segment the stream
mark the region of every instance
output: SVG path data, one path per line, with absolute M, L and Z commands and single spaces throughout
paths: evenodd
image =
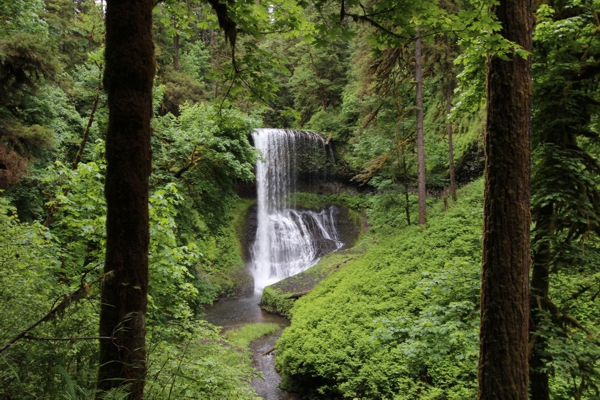
M 252 297 L 217 302 L 210 306 L 205 307 L 205 319 L 212 324 L 223 327 L 226 330 L 240 327 L 249 323 L 276 323 L 282 326 L 289 326 L 290 323 L 288 319 L 277 315 L 268 313 L 260 309 L 259 305 L 261 297 L 261 293 L 255 292 Z
M 262 293 L 255 292 L 252 297 L 218 302 L 205 308 L 205 319 L 212 324 L 223 327 L 223 330 L 234 329 L 249 323 L 278 323 L 282 329 L 290 324 L 289 320 L 283 317 L 263 311 L 258 305 Z M 272 349 L 281 334 L 281 329 L 277 333 L 254 341 L 250 346 L 253 353 L 253 366 L 262 373 L 263 379 L 253 379 L 252 386 L 256 388 L 257 392 L 263 399 L 272 400 L 278 400 L 299 399 L 292 394 L 283 391 L 278 388 L 281 378 L 275 370 L 275 356 L 274 351 L 264 356 L 264 353 Z

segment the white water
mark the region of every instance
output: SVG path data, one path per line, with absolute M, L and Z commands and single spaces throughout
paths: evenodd
M 297 209 L 293 203 L 292 196 L 297 186 L 299 164 L 298 149 L 321 149 L 327 155 L 324 140 L 320 135 L 312 133 L 273 129 L 259 129 L 253 133 L 254 146 L 260 150 L 264 159 L 257 162 L 256 168 L 257 202 L 258 209 L 257 214 L 258 224 L 256 238 L 251 250 L 252 256 L 252 269 L 255 280 L 255 291 L 262 291 L 264 287 L 303 271 L 316 264 L 324 253 L 338 250 L 343 247 L 335 223 L 335 207 L 330 207 L 319 212 Z

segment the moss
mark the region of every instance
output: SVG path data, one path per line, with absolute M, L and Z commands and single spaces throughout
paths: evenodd
M 225 299 L 237 298 L 251 295 L 254 289 L 254 283 L 253 276 L 247 268 L 245 263 L 246 255 L 248 225 L 248 216 L 252 208 L 256 202 L 252 200 L 239 200 L 231 212 L 232 217 L 228 226 L 223 232 L 223 237 L 220 238 L 216 246 L 225 251 L 234 254 L 228 254 L 226 258 L 232 260 L 220 270 L 218 275 L 211 277 L 211 283 L 218 287 L 218 298 Z
M 247 324 L 242 327 L 227 331 L 224 335 L 227 340 L 232 343 L 241 348 L 245 348 L 249 346 L 251 342 L 264 336 L 272 334 L 280 330 L 280 326 L 275 323 L 250 323 L 252 324 Z
M 264 310 L 271 313 L 281 315 L 289 318 L 289 311 L 293 305 L 294 300 L 289 298 L 286 294 L 282 293 L 279 289 L 270 286 L 265 288 L 262 295 L 261 300 L 260 307 Z
M 280 315 L 291 319 L 291 315 L 290 311 L 297 299 L 307 294 L 321 281 L 332 274 L 337 272 L 344 268 L 346 263 L 365 253 L 368 247 L 368 243 L 360 242 L 357 246 L 334 253 L 330 253 L 326 255 L 314 266 L 298 274 L 280 281 L 272 285 L 265 288 L 262 295 L 260 305 L 262 309 L 268 312 Z

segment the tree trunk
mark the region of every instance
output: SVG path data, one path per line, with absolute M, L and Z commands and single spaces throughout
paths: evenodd
M 147 307 L 149 226 L 148 203 L 148 179 L 151 171 L 150 122 L 152 115 L 152 86 L 155 73 L 154 50 L 152 39 L 152 11 L 155 0 L 107 0 L 106 19 L 106 63 L 104 86 L 108 96 L 109 118 L 106 140 L 106 152 L 107 166 L 105 190 L 107 205 L 107 234 L 105 272 L 110 274 L 103 281 L 101 293 L 100 326 L 100 336 L 115 337 L 114 341 L 102 340 L 100 346 L 100 363 L 97 386 L 99 390 L 104 391 L 120 386 L 126 386 L 130 392 L 129 399 L 142 399 L 146 366 L 145 334 L 146 330 L 145 318 Z
M 415 49 L 416 69 L 415 73 L 416 79 L 416 97 L 417 119 L 417 147 L 418 169 L 418 193 L 419 215 L 419 224 L 426 224 L 427 219 L 426 212 L 426 197 L 425 166 L 424 136 L 423 125 L 423 105 L 422 82 L 421 38 L 420 26 L 417 26 L 417 34 L 415 44 Z
M 210 34 L 210 38 L 211 52 L 210 50 L 211 58 L 211 67 L 216 70 L 220 68 L 219 57 L 217 53 L 217 45 L 215 41 L 215 31 L 211 29 Z M 214 99 L 218 98 L 219 92 L 219 84 L 218 80 L 215 80 Z
M 410 213 L 410 207 L 409 188 L 408 181 L 409 183 L 406 161 L 406 155 L 403 150 L 403 166 L 404 180 L 405 202 L 405 211 L 407 223 L 407 225 L 411 226 Z
M 497 57 L 488 57 L 487 86 L 487 114 L 485 142 L 486 172 L 484 212 L 479 373 L 479 399 L 526 400 L 528 396 L 527 386 L 528 376 L 528 322 L 529 314 L 528 275 L 530 263 L 529 242 L 530 216 L 530 151 L 532 83 L 531 78 L 531 62 L 515 55 L 506 62 Z M 532 9 L 531 0 L 502 0 L 493 9 L 502 25 L 502 35 L 528 51 L 532 50 Z
M 549 267 L 551 255 L 550 239 L 553 233 L 552 224 L 553 204 L 551 203 L 533 211 L 533 218 L 536 223 L 534 234 L 534 242 L 538 243 L 537 247 L 533 252 L 533 262 L 530 301 L 531 319 L 531 340 L 535 341 L 531 352 L 529 377 L 530 381 L 530 400 L 550 400 L 548 371 L 543 372 L 547 365 L 543 356 L 547 347 L 547 342 L 544 337 L 535 335 L 542 318 L 539 313 L 542 309 L 540 300 L 548 298 L 549 290 Z
M 450 186 L 451 199 L 455 202 L 457 201 L 456 186 L 454 165 L 453 146 L 453 128 L 452 123 L 450 120 L 447 125 L 448 140 L 449 146 L 449 164 Z M 448 86 L 446 96 L 446 105 L 447 115 L 449 115 L 451 111 L 451 104 L 452 82 L 450 78 L 448 81 Z
M 174 53 L 174 69 L 175 71 L 179 71 L 180 67 L 180 62 L 179 56 L 180 48 L 179 41 L 180 37 L 179 34 L 176 34 L 173 39 Z

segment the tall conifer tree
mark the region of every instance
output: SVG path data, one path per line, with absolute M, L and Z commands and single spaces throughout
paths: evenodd
M 479 375 L 478 399 L 527 399 L 528 353 L 528 276 L 530 263 L 529 240 L 530 218 L 530 147 L 532 90 L 531 77 L 531 62 L 517 55 L 509 55 L 508 61 L 496 56 L 489 56 L 487 75 L 487 117 L 485 138 L 486 176 L 484 206 L 484 218 Z M 502 0 L 493 10 L 501 24 L 503 37 L 517 44 L 529 52 L 532 48 L 532 5 L 530 0 Z
M 424 139 L 424 129 L 423 125 L 424 121 L 423 112 L 423 89 L 422 66 L 421 49 L 422 51 L 421 31 L 420 26 L 417 26 L 417 32 L 415 44 L 415 54 L 416 66 L 415 70 L 416 80 L 416 98 L 417 120 L 417 147 L 418 169 L 418 193 L 419 215 L 419 224 L 426 224 L 427 220 L 426 207 L 426 179 Z
M 151 171 L 150 122 L 152 115 L 152 88 L 155 71 L 152 19 L 153 0 L 108 0 L 106 11 L 106 65 L 104 85 L 108 95 L 109 119 L 106 141 L 107 168 L 105 190 L 107 205 L 107 235 L 105 273 L 101 295 L 100 336 L 116 338 L 112 340 L 102 340 L 100 346 L 100 364 L 98 376 L 98 389 L 105 391 L 115 387 L 128 385 L 129 399 L 142 399 L 146 366 L 146 352 L 145 345 L 148 278 L 149 216 L 148 211 L 149 176 Z

